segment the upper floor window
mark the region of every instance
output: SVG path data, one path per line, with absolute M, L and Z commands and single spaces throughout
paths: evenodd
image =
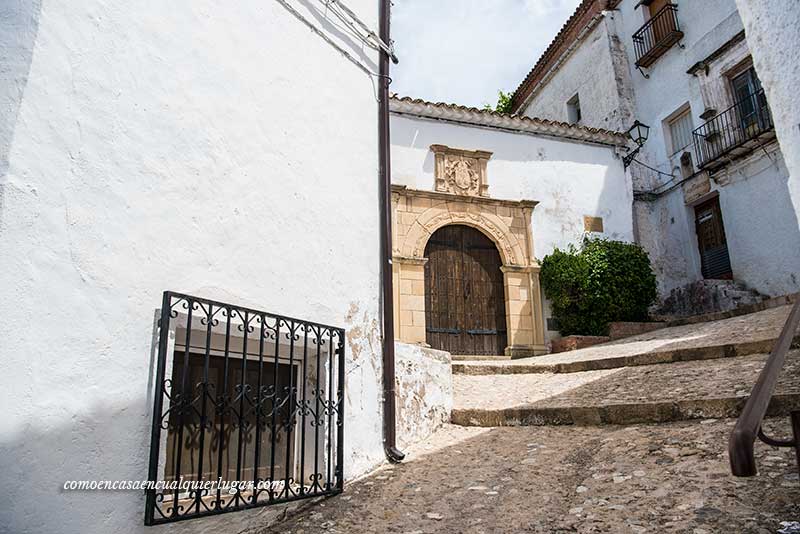
M 731 85 L 734 102 L 739 105 L 739 119 L 742 129 L 746 130 L 754 125 L 757 125 L 760 118 L 760 111 L 766 108 L 766 99 L 759 79 L 756 74 L 755 70 L 752 66 L 743 72 L 731 78 Z
M 688 146 L 692 144 L 692 135 L 693 125 L 690 108 L 686 108 L 675 116 L 667 120 L 667 125 L 669 133 L 670 146 L 668 147 L 668 151 L 671 156 L 683 150 Z
M 568 100 L 567 105 L 568 121 L 571 123 L 579 123 L 582 118 L 581 107 L 580 103 L 579 94 L 575 94 L 573 97 Z

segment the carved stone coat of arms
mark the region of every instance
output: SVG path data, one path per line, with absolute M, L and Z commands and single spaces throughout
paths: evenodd
M 491 156 L 491 152 L 481 151 L 470 151 L 452 148 L 442 145 L 432 145 L 431 149 L 435 155 L 435 190 L 466 196 L 488 196 L 488 185 L 486 181 L 486 173 L 487 161 Z

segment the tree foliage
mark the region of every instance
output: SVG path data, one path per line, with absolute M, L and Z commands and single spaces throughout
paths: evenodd
M 489 104 L 484 104 L 484 110 L 491 111 L 495 111 L 500 113 L 511 114 L 512 110 L 512 99 L 513 93 L 509 92 L 507 93 L 499 89 L 498 94 L 498 99 L 497 104 L 493 107 Z
M 550 301 L 554 317 L 557 321 L 562 335 L 606 335 L 609 323 L 615 321 L 643 321 L 648 319 L 648 309 L 657 297 L 656 279 L 651 267 L 648 255 L 639 245 L 597 238 L 585 238 L 579 250 L 573 244 L 565 251 L 557 249 L 542 260 L 540 278 L 545 294 Z

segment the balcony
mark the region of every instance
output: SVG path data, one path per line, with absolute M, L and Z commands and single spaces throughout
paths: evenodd
M 714 171 L 725 165 L 730 161 L 747 154 L 764 143 L 775 138 L 774 125 L 763 89 L 752 93 L 693 131 L 693 136 L 695 149 L 698 159 L 698 167 L 702 170 Z
M 677 4 L 667 4 L 653 16 L 638 30 L 632 36 L 636 58 L 636 68 L 647 68 L 683 38 L 684 34 L 680 29 L 677 16 Z

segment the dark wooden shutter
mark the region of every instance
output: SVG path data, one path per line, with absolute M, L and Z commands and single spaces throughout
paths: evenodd
M 675 31 L 676 31 L 675 18 L 668 13 L 653 22 L 653 29 L 654 41 L 653 45 L 657 45 L 668 35 Z M 660 11 L 668 5 L 671 4 L 671 0 L 653 0 L 648 7 L 651 18 L 659 14 Z

